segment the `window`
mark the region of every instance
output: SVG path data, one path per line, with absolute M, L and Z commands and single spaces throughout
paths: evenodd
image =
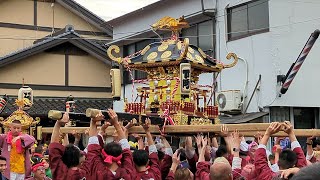
M 313 108 L 305 107 L 303 108 L 293 108 L 294 122 L 294 128 L 297 129 L 310 129 L 315 128 L 315 121 L 317 112 L 317 108 Z
M 198 46 L 198 39 L 197 37 L 198 33 L 197 29 L 197 25 L 194 25 L 192 26 L 187 29 L 183 29 L 182 32 L 182 37 L 185 38 L 189 38 L 189 42 L 190 44 Z
M 269 31 L 269 15 L 268 0 L 256 0 L 248 3 L 243 4 L 227 9 L 227 16 L 228 40 L 232 40 L 237 39 L 255 34 Z
M 198 24 L 198 32 L 199 38 L 198 46 L 204 51 L 211 56 L 213 56 L 213 45 L 214 43 L 213 38 L 214 30 L 213 25 L 213 21 L 211 20 L 212 21 L 207 21 Z
M 315 128 L 316 123 L 316 119 L 318 119 L 318 108 L 306 107 L 294 107 L 293 110 L 294 124 L 294 128 L 297 129 L 310 129 Z M 306 138 L 301 137 L 297 137 L 297 139 L 303 148 L 303 149 L 306 148 Z
M 288 107 L 270 107 L 270 112 L 271 122 L 279 122 L 290 121 L 290 108 Z
M 189 40 L 190 44 L 200 47 L 204 52 L 214 57 L 215 51 L 214 52 L 215 36 L 215 30 L 213 20 L 208 20 L 206 21 L 191 25 L 189 28 L 185 29 L 182 30 L 182 34 L 181 34 L 184 39 L 186 37 L 190 39 Z

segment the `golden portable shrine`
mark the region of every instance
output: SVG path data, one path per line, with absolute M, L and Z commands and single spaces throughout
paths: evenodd
M 227 60 L 233 58 L 234 61 L 230 64 L 224 64 L 206 54 L 198 47 L 189 43 L 189 38 L 179 38 L 179 33 L 182 28 L 188 27 L 188 23 L 182 18 L 176 19 L 169 17 L 164 17 L 151 27 L 155 30 L 165 30 L 173 32 L 171 38 L 157 42 L 151 43 L 141 50 L 127 57 L 117 57 L 116 54 L 120 53 L 120 47 L 113 45 L 108 48 L 108 56 L 114 61 L 121 65 L 130 73 L 132 82 L 132 97 L 125 99 L 125 104 L 124 111 L 136 115 L 159 116 L 163 117 L 168 124 L 173 125 L 187 125 L 185 124 L 195 125 L 212 124 L 214 119 L 218 120 L 218 108 L 211 99 L 215 89 L 210 85 L 199 85 L 198 83 L 200 74 L 207 73 L 221 72 L 224 68 L 230 68 L 236 65 L 238 60 L 236 54 L 230 52 L 227 56 Z M 112 94 L 115 99 L 120 99 L 121 85 L 120 70 L 115 68 L 111 70 L 112 84 Z M 142 71 L 147 73 L 147 79 L 137 80 L 133 79 L 132 72 L 134 70 Z M 135 83 L 144 84 L 135 88 Z M 137 98 L 134 98 L 134 89 L 137 93 Z M 199 103 L 201 98 L 203 103 Z
M 132 86 L 132 96 L 125 98 L 125 102 L 124 113 L 116 112 L 121 120 L 131 120 L 135 118 L 141 122 L 147 117 L 151 119 L 153 124 L 150 128 L 150 132 L 154 134 L 159 134 L 159 125 L 166 126 L 165 133 L 172 134 L 187 135 L 201 133 L 219 133 L 222 126 L 219 122 L 219 114 L 218 107 L 212 99 L 215 89 L 214 85 L 199 85 L 199 75 L 205 73 L 220 73 L 223 69 L 230 68 L 236 65 L 238 61 L 236 54 L 230 52 L 227 56 L 227 60 L 233 58 L 233 62 L 229 64 L 224 64 L 220 61 L 213 58 L 206 54 L 198 47 L 189 43 L 189 38 L 181 38 L 178 36 L 181 29 L 189 26 L 183 17 L 176 19 L 169 17 L 164 17 L 152 26 L 153 30 L 165 30 L 173 32 L 171 38 L 157 42 L 151 43 L 141 50 L 127 57 L 119 57 L 120 48 L 114 45 L 110 46 L 107 51 L 109 58 L 121 65 L 131 74 Z M 31 88 L 27 86 L 23 86 L 19 91 L 16 104 L 19 108 L 15 111 L 6 119 L 0 118 L 0 123 L 8 130 L 8 125 L 14 120 L 20 120 L 25 131 L 29 128 L 31 136 L 37 134 L 37 140 L 42 140 L 42 134 L 52 134 L 53 127 L 43 127 L 38 124 L 41 119 L 29 116 L 25 111 L 31 108 L 33 104 L 33 93 Z M 52 120 L 60 120 L 65 112 L 68 112 L 72 122 L 78 120 L 87 122 L 101 112 L 107 117 L 107 113 L 98 109 L 88 108 L 85 113 L 81 112 L 78 113 L 74 112 L 75 106 L 75 100 L 70 95 L 65 102 L 65 111 L 51 110 L 48 113 L 48 118 Z M 270 124 L 268 123 L 250 123 L 246 124 L 232 124 L 228 125 L 229 131 L 237 130 L 244 136 L 252 136 L 256 135 L 257 131 L 265 131 Z M 120 100 L 121 94 L 121 78 L 119 67 L 111 69 L 110 73 L 112 81 L 112 95 L 115 100 Z M 60 133 L 71 133 L 73 130 L 83 134 L 89 127 L 74 127 L 77 123 L 70 123 L 60 129 Z M 316 129 L 295 129 L 296 136 L 302 136 L 306 137 L 315 136 L 320 136 L 320 130 Z M 148 76 L 147 79 L 135 80 L 132 75 L 133 70 L 146 72 Z M 145 133 L 144 129 L 140 126 L 133 126 L 127 131 L 130 133 Z M 3 99 L 0 96 L 0 114 L 7 103 L 7 99 L 4 95 Z M 108 127 L 106 132 L 109 136 L 115 132 L 114 127 Z M 283 132 L 278 132 L 272 136 L 288 136 Z M 102 110 L 110 107 L 98 107 Z M 135 83 L 139 83 L 139 86 L 135 87 Z M 160 133 L 164 133 L 163 128 Z
M 5 132 L 8 132 L 10 124 L 15 120 L 19 120 L 21 123 L 22 127 L 22 131 L 25 133 L 29 133 L 32 135 L 36 134 L 35 133 L 35 129 L 36 125 L 40 122 L 40 118 L 38 117 L 34 118 L 29 115 L 25 110 L 27 110 L 31 108 L 33 104 L 33 99 L 32 90 L 31 88 L 27 86 L 23 86 L 23 87 L 19 89 L 18 96 L 18 97 L 15 101 L 15 105 L 17 106 L 17 110 L 13 112 L 10 116 L 5 119 L 1 117 L 0 118 L 0 122 L 4 128 Z M 7 102 L 6 101 L 6 97 L 2 98 L 0 98 L 1 105 L 0 106 L 0 113 L 2 109 L 3 109 Z

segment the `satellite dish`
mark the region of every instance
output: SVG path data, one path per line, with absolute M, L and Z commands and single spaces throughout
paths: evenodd
M 222 93 L 218 95 L 217 98 L 218 104 L 220 109 L 224 109 L 226 105 L 226 98 L 224 94 Z

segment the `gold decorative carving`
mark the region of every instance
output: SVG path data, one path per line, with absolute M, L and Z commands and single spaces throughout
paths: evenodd
M 176 60 L 180 60 L 184 58 L 185 58 L 186 55 L 188 51 L 189 43 L 189 39 L 187 38 L 185 38 L 183 42 L 183 44 L 182 51 L 180 57 Z
M 232 58 L 235 60 L 230 64 L 224 65 L 224 68 L 229 68 L 233 67 L 237 64 L 238 60 L 238 58 L 236 54 L 234 53 L 228 53 L 228 55 L 226 57 L 228 60 Z
M 198 55 L 195 55 L 195 57 L 196 61 L 200 63 L 204 63 L 204 62 L 203 58 Z
M 147 46 L 141 51 L 141 55 L 143 55 L 151 48 L 149 44 L 148 46 Z
M 115 53 L 115 54 L 119 54 L 120 53 L 120 49 L 119 47 L 115 45 L 111 45 L 107 50 L 107 53 L 110 59 L 119 63 L 119 64 L 122 63 L 122 58 L 120 57 L 115 57 L 112 53 L 113 50 Z
M 165 42 L 170 45 L 176 44 L 176 41 L 171 39 L 170 39 Z
M 162 52 L 163 51 L 167 50 L 169 46 L 167 45 L 169 44 L 163 43 L 158 47 L 158 51 Z
M 207 118 L 192 118 L 190 124 L 193 125 L 208 125 L 212 124 L 211 120 Z
M 221 124 L 221 120 L 217 117 L 216 119 L 215 117 L 215 124 Z
M 188 48 L 188 52 L 192 54 L 195 52 L 193 48 L 189 47 Z
M 206 58 L 207 56 L 202 50 L 201 48 L 198 48 L 199 53 L 200 53 L 203 58 Z
M 179 51 L 180 49 L 181 51 L 182 45 L 181 41 L 180 40 L 176 45 Z
M 163 67 L 158 67 L 158 71 L 160 74 L 163 79 L 166 75 L 165 70 Z
M 175 125 L 187 125 L 188 123 L 188 115 L 184 114 L 180 112 L 180 113 L 175 114 L 173 118 L 175 123 Z
M 162 59 L 169 58 L 172 54 L 172 52 L 170 51 L 165 51 L 161 56 Z
M 183 28 L 188 28 L 189 26 L 189 25 L 186 21 L 183 16 L 178 19 L 173 18 L 168 16 L 165 16 L 151 26 L 155 30 L 170 30 L 174 32 L 178 32 Z
M 220 71 L 224 68 L 222 64 L 221 65 L 220 63 L 216 65 L 216 69 L 217 67 Z
M 150 61 L 154 60 L 158 55 L 158 53 L 157 52 L 153 52 L 151 53 L 147 56 L 147 60 Z
M 193 61 L 193 58 L 191 54 L 190 53 L 189 51 L 187 54 L 187 58 L 191 61 Z
M 34 119 L 30 116 L 24 111 L 23 112 L 22 108 L 24 105 L 24 101 L 23 99 L 21 100 L 16 100 L 15 103 L 18 107 L 18 110 L 14 111 L 9 117 L 4 120 L 2 119 L 4 118 L 0 118 L 1 122 L 0 122 L 5 128 L 9 127 L 11 123 L 15 120 L 19 120 L 21 123 L 23 131 L 24 130 L 28 129 L 31 126 L 33 126 L 39 123 L 41 118 L 37 117 Z

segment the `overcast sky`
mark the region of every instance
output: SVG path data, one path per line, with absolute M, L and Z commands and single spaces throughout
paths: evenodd
M 114 18 L 118 17 L 122 15 L 130 12 L 143 7 L 147 5 L 155 2 L 159 0 L 74 0 L 79 3 L 94 13 L 102 18 L 107 21 Z

